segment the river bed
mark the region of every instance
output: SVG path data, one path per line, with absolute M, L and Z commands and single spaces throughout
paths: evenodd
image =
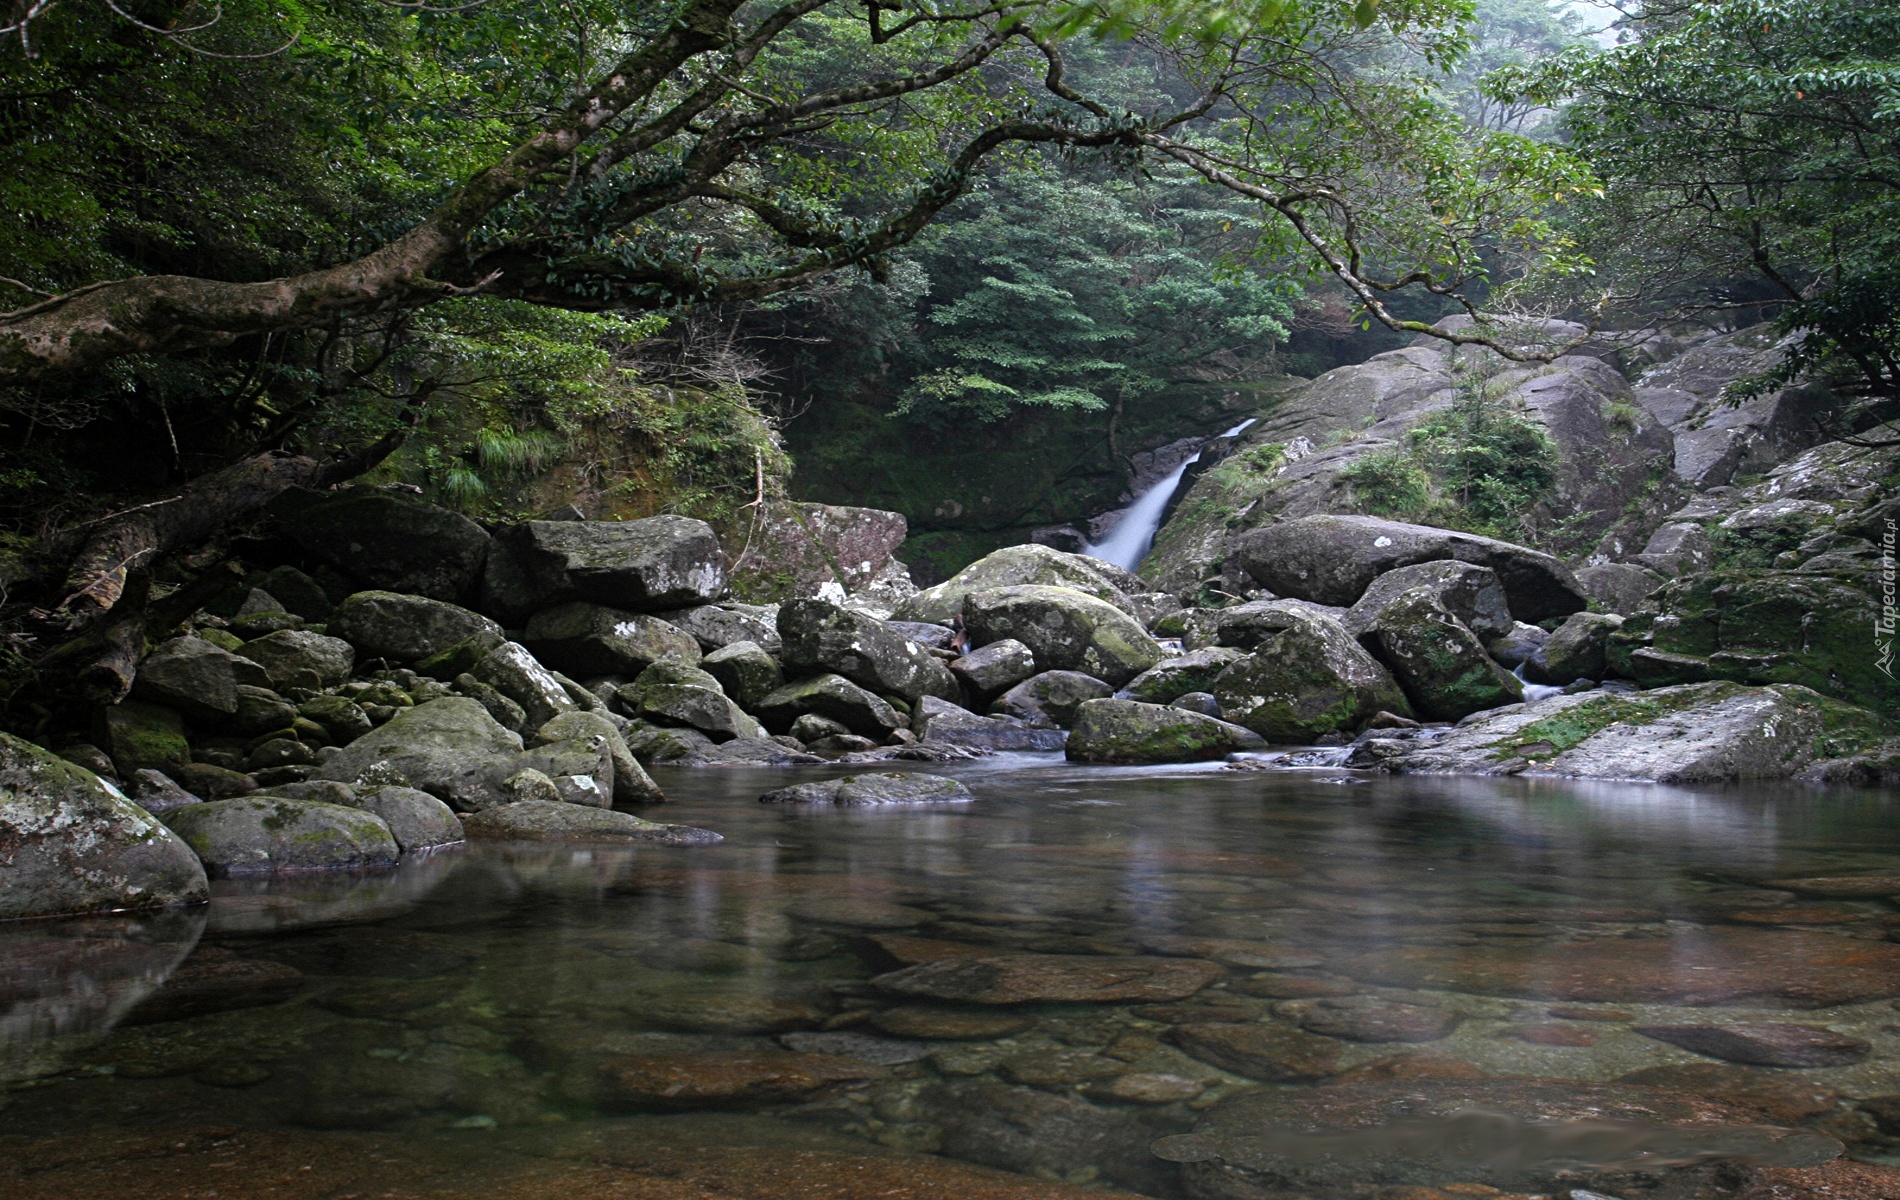
M 1893 875 L 1900 894 L 1900 806 L 1890 794 L 1769 787 L 1704 790 L 1550 780 L 1356 777 L 1344 772 L 1073 768 L 1055 756 L 1015 754 L 937 770 L 968 783 L 976 803 L 927 809 L 788 811 L 755 798 L 819 770 L 658 770 L 667 820 L 718 829 L 724 844 L 692 848 L 472 844 L 372 877 L 223 881 L 208 912 L 15 925 L 0 931 L 0 1031 L 9 1086 L 0 1096 L 0 1181 L 9 1195 L 865 1196 L 1227 1195 L 1181 1166 L 1210 1113 L 1251 1092 L 1282 1113 L 1319 1113 L 1351 1087 L 1533 1079 L 1604 1085 L 1626 1077 L 1724 1098 L 1755 1089 L 1783 1124 L 1825 1132 L 1863 1162 L 1900 1162 L 1868 1099 L 1900 1093 L 1900 911 L 1886 893 L 1829 879 Z M 1834 1036 L 1779 1049 L 1747 1031 L 1795 1024 Z M 1733 1058 L 1803 1054 L 1820 1065 L 1776 1068 Z M 1680 1026 L 1718 1026 L 1748 1035 L 1712 1045 Z M 1416 1183 L 1366 1166 L 1365 1186 Z

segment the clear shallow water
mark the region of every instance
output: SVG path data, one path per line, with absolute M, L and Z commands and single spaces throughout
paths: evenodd
M 1718 1061 L 1634 1032 L 1634 1026 L 1777 1021 L 1826 1026 L 1872 1047 L 1859 1063 L 1756 1074 L 1839 1094 L 1800 1118 L 1848 1139 L 1854 1156 L 1885 1161 L 1893 1147 L 1853 1105 L 1900 1090 L 1900 948 L 1886 940 L 1900 913 L 1885 897 L 1819 898 L 1759 885 L 1789 877 L 1900 873 L 1900 805 L 1884 794 L 1459 779 L 1353 780 L 1340 773 L 1080 769 L 1048 756 L 1008 755 L 952 769 L 980 798 L 956 809 L 794 812 L 755 803 L 759 793 L 815 771 L 655 772 L 673 798 L 665 819 L 719 829 L 725 844 L 695 849 L 472 845 L 376 878 L 223 883 L 209 912 L 0 927 L 0 1039 L 8 1078 L 0 1121 L 17 1164 L 77 1136 L 93 1146 L 149 1133 L 182 1148 L 181 1129 L 238 1131 L 274 1152 L 316 1138 L 369 1137 L 352 1185 L 396 1182 L 403 1148 L 461 1165 L 504 1150 L 574 1160 L 573 1138 L 638 1156 L 769 1144 L 771 1159 L 864 1149 L 891 1171 L 929 1153 L 1039 1178 L 1181 1196 L 1176 1167 L 1145 1149 L 1153 1140 L 1189 1132 L 1223 1099 L 1262 1089 L 1314 1096 L 1321 1078 L 1389 1079 L 1398 1055 L 1444 1072 L 1604 1082 L 1647 1068 Z M 1107 1003 L 942 1004 L 866 982 L 905 963 L 979 953 L 1059 955 L 1093 973 L 1135 956 L 1217 964 L 1199 978 L 1164 977 L 1155 994 Z M 1182 1029 L 1239 1023 L 1283 1030 L 1298 1043 L 1273 1067 L 1210 1052 Z M 859 1195 L 778 1182 L 759 1195 Z M 978 1195 L 961 1176 L 943 1194 Z

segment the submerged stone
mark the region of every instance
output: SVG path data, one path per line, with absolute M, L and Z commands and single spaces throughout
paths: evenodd
M 1821 1027 L 1782 1023 L 1737 1024 L 1725 1025 L 1636 1025 L 1632 1031 L 1704 1055 L 1732 1062 L 1775 1067 L 1839 1067 L 1865 1060 L 1871 1052 L 1872 1046 L 1864 1040 Z
M 658 1054 L 613 1058 L 597 1066 L 601 1102 L 614 1106 L 630 1105 L 643 1108 L 687 1108 L 742 1102 L 780 1101 L 801 1097 L 837 1084 L 860 1082 L 881 1077 L 885 1069 L 859 1059 L 833 1055 L 761 1050 L 749 1052 Z
M 627 813 L 563 802 L 540 800 L 499 805 L 465 817 L 462 824 L 468 838 L 564 842 L 639 842 L 672 845 L 703 845 L 723 841 L 721 835 L 700 827 L 653 823 Z
M 1219 1021 L 1178 1025 L 1169 1033 L 1169 1040 L 1193 1057 L 1243 1076 L 1269 1082 L 1292 1082 L 1316 1080 L 1334 1074 L 1341 1051 L 1340 1043 L 1276 1023 Z
M 1003 955 L 972 959 L 950 959 L 928 962 L 876 977 L 871 982 L 883 991 L 966 1003 L 1003 1004 L 1038 1002 L 1149 1003 L 1182 999 L 1201 990 L 1224 972 L 1214 964 L 1192 959 L 1058 955 Z

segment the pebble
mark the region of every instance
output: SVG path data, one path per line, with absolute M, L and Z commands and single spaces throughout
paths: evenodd
M 1127 1063 L 1096 1054 L 1071 1050 L 1047 1050 L 1014 1055 L 1004 1060 L 1000 1072 L 1011 1082 L 1053 1091 L 1067 1091 L 1080 1084 L 1109 1079 L 1130 1073 Z
M 1828 1067 L 1849 1065 L 1864 1060 L 1872 1050 L 1868 1042 L 1822 1027 L 1780 1023 L 1759 1024 L 1635 1026 L 1632 1031 L 1696 1053 L 1732 1062 L 1779 1067 Z
M 870 1024 L 885 1033 L 902 1038 L 960 1041 L 992 1040 L 1008 1037 L 1032 1028 L 1036 1023 L 1033 1018 L 1016 1013 L 958 1009 L 919 1005 L 905 1005 L 876 1012 L 870 1018 Z
M 596 1067 L 602 1102 L 644 1107 L 687 1108 L 741 1101 L 773 1101 L 800 1097 L 839 1083 L 861 1082 L 883 1077 L 884 1068 L 853 1058 L 762 1049 L 754 1052 L 653 1054 L 610 1058 Z
M 1224 938 L 1199 938 L 1172 936 L 1161 936 L 1143 939 L 1142 948 L 1153 954 L 1209 959 L 1227 966 L 1254 969 L 1294 969 L 1316 966 L 1325 961 L 1313 954 L 1266 942 Z
M 1300 999 L 1351 995 L 1361 990 L 1352 980 L 1339 976 L 1320 973 L 1303 975 L 1272 972 L 1262 972 L 1245 979 L 1233 981 L 1228 985 L 1231 990 L 1251 996 L 1274 999 Z
M 1502 1031 L 1501 1035 L 1531 1044 L 1564 1047 L 1587 1047 L 1595 1044 L 1598 1035 L 1593 1031 L 1581 1026 L 1556 1023 L 1532 1023 L 1514 1026 Z
M 1419 1043 L 1439 1040 L 1449 1035 L 1459 1022 L 1457 1014 L 1438 1009 L 1368 997 L 1319 999 L 1305 1006 L 1298 1019 L 1301 1027 L 1312 1033 L 1361 1042 L 1400 1042 Z
M 1814 877 L 1771 880 L 1761 885 L 1768 888 L 1794 892 L 1805 895 L 1833 898 L 1876 898 L 1900 894 L 1900 874 L 1859 875 Z
M 885 991 L 968 1003 L 1005 1004 L 1032 1002 L 1151 1002 L 1183 999 L 1205 987 L 1224 972 L 1215 964 L 1193 959 L 1059 955 L 1001 955 L 996 957 L 928 962 L 874 978 L 871 983 Z
M 1088 1084 L 1082 1091 L 1090 1099 L 1154 1105 L 1166 1104 L 1193 1100 L 1207 1090 L 1207 1084 L 1201 1081 L 1166 1073 L 1134 1072 Z
M 1334 1073 L 1341 1050 L 1338 1042 L 1275 1023 L 1232 1024 L 1228 1022 L 1182 1025 L 1171 1031 L 1169 1040 L 1192 1057 L 1237 1074 L 1268 1082 L 1290 1082 L 1320 1079 Z
M 882 1066 L 890 1066 L 922 1060 L 936 1048 L 924 1042 L 880 1037 L 859 1033 L 839 1031 L 799 1031 L 779 1035 L 776 1040 L 786 1049 L 802 1053 L 821 1054 L 852 1058 Z
M 1551 1017 L 1563 1020 L 1600 1021 L 1607 1022 L 1625 1022 L 1637 1020 L 1637 1014 L 1626 1010 L 1583 1005 L 1552 1005 L 1545 1011 Z

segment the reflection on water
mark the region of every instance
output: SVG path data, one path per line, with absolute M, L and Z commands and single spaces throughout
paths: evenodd
M 6 1108 L 13 1131 L 40 1137 L 187 1125 L 274 1131 L 285 1138 L 371 1133 L 404 1144 L 487 1130 L 491 1147 L 559 1124 L 592 1146 L 700 1136 L 719 1112 L 807 1147 L 853 1145 L 910 1165 L 937 1154 L 1046 1180 L 1208 1200 L 1254 1194 L 1268 1158 L 1362 1160 L 1302 1184 L 1315 1196 L 1357 1194 L 1402 1149 L 1441 1142 L 1521 1166 L 1599 1154 L 1594 1163 L 1815 1160 L 1835 1151 L 1881 1161 L 1896 1145 L 1859 1103 L 1900 1092 L 1898 909 L 1884 894 L 1799 894 L 1773 880 L 1892 874 L 1900 896 L 1900 810 L 1886 796 L 1762 788 L 1723 792 L 1515 779 L 1352 779 L 1335 771 L 1081 770 L 1044 755 L 1004 755 L 954 768 L 980 799 L 964 811 L 788 811 L 754 802 L 794 771 L 664 772 L 671 820 L 718 828 L 727 842 L 700 848 L 474 845 L 374 877 L 222 882 L 209 913 L 0 929 L 0 1037 L 35 1085 Z M 1748 1062 L 1717 1060 L 1641 1030 L 1711 1023 L 1739 1029 Z M 1823 1026 L 1856 1051 L 1837 1061 L 1766 1066 L 1810 1052 L 1789 1025 Z M 1017 955 L 1005 969 L 922 969 L 933 961 Z M 122 1016 L 176 969 L 135 1023 L 90 1039 Z M 1455 1160 L 1405 1182 L 1462 1179 Z M 1562 1107 L 1588 1091 L 1590 1112 Z

